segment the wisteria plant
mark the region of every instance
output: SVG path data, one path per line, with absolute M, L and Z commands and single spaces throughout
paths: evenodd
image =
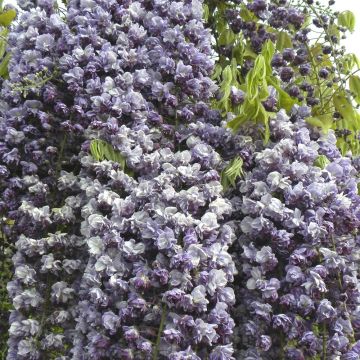
M 87 360 L 108 359 L 151 360 L 360 360 L 360 287 L 358 270 L 360 255 L 359 137 L 360 117 L 356 109 L 360 96 L 359 60 L 340 45 L 347 32 L 354 31 L 355 17 L 350 11 L 339 12 L 312 0 L 175 0 L 69 0 L 59 5 L 56 0 L 21 0 L 19 17 L 1 39 L 0 74 L 3 78 L 0 96 L 0 282 L 0 351 L 7 360 Z M 11 7 L 0 12 L 0 25 L 8 27 L 17 14 Z M 6 281 L 8 297 L 2 289 Z

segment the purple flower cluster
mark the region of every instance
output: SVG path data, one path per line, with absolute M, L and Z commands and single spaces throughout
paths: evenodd
M 317 136 L 304 125 L 301 115 L 305 109 L 294 107 L 292 119 L 297 119 L 293 124 L 282 110 L 271 123 L 273 142 L 255 154 L 255 166 L 238 185 L 238 211 L 242 214 L 240 243 L 242 250 L 240 264 L 242 271 L 237 297 L 239 305 L 236 319 L 241 323 L 240 330 L 242 345 L 247 344 L 242 357 L 248 359 L 272 359 L 277 358 L 304 359 L 331 354 L 342 359 L 359 359 L 359 354 L 352 347 L 359 334 L 359 311 L 360 297 L 358 275 L 359 238 L 357 234 L 360 223 L 360 198 L 357 187 L 356 172 L 350 159 L 341 156 L 336 146 L 336 138 L 331 130 L 327 135 Z
M 234 240 L 234 231 L 228 221 L 233 206 L 221 196 L 222 188 L 220 182 L 221 159 L 211 146 L 179 125 L 212 117 L 205 103 L 217 88 L 208 76 L 212 69 L 210 34 L 202 25 L 202 2 L 130 1 L 119 5 L 117 1 L 69 1 L 66 24 L 56 12 L 55 1 L 38 1 L 39 8 L 24 13 L 19 25 L 10 36 L 14 53 L 10 68 L 10 80 L 5 83 L 3 97 L 11 103 L 11 109 L 5 113 L 2 129 L 5 141 L 1 148 L 5 174 L 3 182 L 3 208 L 16 222 L 10 231 L 18 249 L 14 257 L 15 275 L 7 287 L 15 308 L 11 315 L 8 359 L 40 359 L 50 352 L 59 358 L 88 359 L 117 358 L 127 359 L 159 357 L 173 359 L 191 358 L 232 359 L 231 335 L 235 325 L 229 313 L 235 299 L 231 284 L 236 270 L 228 249 Z M 114 161 L 97 162 L 89 154 L 90 141 L 99 138 L 109 143 L 126 160 L 126 170 Z
M 235 325 L 228 311 L 235 302 L 234 292 L 230 285 L 236 272 L 232 257 L 227 250 L 236 237 L 230 224 L 225 223 L 232 213 L 232 205 L 221 196 L 222 189 L 216 169 L 220 161 L 218 154 L 208 145 L 194 136 L 187 139 L 187 150 L 173 152 L 168 147 L 156 150 L 159 132 L 133 131 L 123 125 L 114 137 L 118 142 L 118 148 L 131 159 L 131 154 L 139 147 L 137 158 L 139 166 L 143 168 L 142 176 L 135 179 L 125 174 L 117 166 L 106 161 L 99 163 L 88 157 L 82 158 L 84 171 L 80 185 L 89 196 L 89 202 L 82 208 L 82 234 L 86 239 L 90 257 L 81 282 L 80 293 L 79 315 L 75 340 L 75 358 L 149 358 L 157 351 L 161 358 L 182 359 L 185 353 L 193 354 L 193 359 L 206 358 L 217 359 L 218 354 L 228 354 L 224 359 L 231 359 L 232 350 L 230 339 Z
M 72 180 L 67 175 L 68 171 L 80 168 L 79 155 L 83 132 L 87 125 L 83 117 L 79 116 L 77 99 L 69 96 L 59 70 L 59 60 L 76 42 L 74 35 L 56 11 L 56 1 L 38 1 L 38 7 L 22 13 L 17 25 L 9 35 L 9 43 L 12 55 L 9 67 L 9 79 L 3 82 L 1 97 L 7 104 L 7 108 L 3 110 L 0 125 L 0 214 L 10 220 L 4 230 L 17 249 L 13 259 L 14 277 L 7 287 L 14 306 L 11 315 L 7 359 L 40 359 L 50 352 L 54 355 L 63 354 L 72 342 L 71 332 L 74 327 L 73 307 L 77 304 L 77 282 L 82 274 L 87 255 L 83 250 L 84 242 L 80 235 L 80 213 L 82 197 L 74 175 Z

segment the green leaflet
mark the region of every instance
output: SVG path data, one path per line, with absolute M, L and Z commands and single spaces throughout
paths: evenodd
M 9 32 L 7 28 L 4 28 L 0 33 L 0 58 L 1 58 L 5 55 L 7 44 L 6 38 Z
M 228 66 L 226 66 L 222 73 L 222 77 L 223 79 L 220 85 L 220 89 L 223 96 L 219 102 L 219 104 L 220 108 L 225 110 L 227 113 L 230 109 L 230 100 L 229 102 L 231 91 L 231 87 L 233 80 L 233 72 L 232 68 L 229 64 Z
M 349 86 L 350 90 L 353 94 L 354 100 L 358 103 L 356 104 L 360 104 L 360 77 L 359 77 L 355 75 L 351 75 L 349 78 Z
M 208 22 L 210 13 L 209 8 L 207 4 L 203 4 L 203 18 L 205 22 Z
M 253 103 L 251 103 L 246 99 L 242 107 L 241 108 L 240 114 L 230 121 L 228 122 L 227 126 L 233 130 L 234 132 L 238 130 L 243 124 L 250 120 L 254 120 L 256 119 L 259 112 L 260 103 L 258 99 Z
M 346 129 L 356 132 L 360 129 L 359 124 L 359 117 L 353 106 L 347 97 L 345 93 L 340 93 L 335 96 L 333 100 L 336 111 L 338 111 L 341 115 L 343 119 L 342 124 L 343 128 Z M 337 127 L 340 128 L 342 127 Z
M 233 47 L 232 54 L 233 60 L 234 60 L 238 63 L 236 64 L 241 64 L 245 55 L 245 46 L 243 42 L 242 41 L 238 41 L 236 45 Z
M 266 69 L 264 56 L 261 54 L 256 58 L 253 69 L 251 69 L 247 75 L 245 80 L 247 93 L 247 98 L 250 103 L 252 103 L 258 98 L 259 92 L 259 86 L 266 87 L 265 77 L 266 75 Z
M 277 36 L 276 50 L 280 51 L 284 50 L 286 48 L 291 48 L 293 47 L 291 37 L 286 32 L 280 31 Z
M 330 160 L 324 155 L 321 155 L 315 160 L 314 165 L 322 169 L 324 169 L 329 163 L 330 165 Z
M 326 133 L 332 128 L 333 124 L 333 120 L 332 115 L 320 115 L 316 116 L 310 117 L 306 119 L 307 123 L 315 127 L 317 127 L 321 128 L 324 133 Z
M 91 141 L 90 148 L 90 152 L 92 156 L 93 156 L 95 160 L 100 161 L 107 160 L 116 162 L 120 164 L 123 171 L 124 170 L 125 170 L 126 165 L 126 161 L 119 151 L 115 150 L 112 146 L 112 145 L 104 141 L 97 139 Z
M 359 70 L 360 66 L 360 62 L 356 55 L 352 53 L 348 54 L 345 54 L 340 60 L 341 65 L 342 65 L 344 73 L 345 72 L 351 72 L 352 70 L 355 66 L 356 65 Z
M 348 10 L 341 12 L 338 16 L 338 24 L 346 28 L 351 32 L 352 32 L 355 30 L 355 26 L 356 20 L 354 13 Z
M 226 46 L 231 44 L 233 43 L 235 39 L 235 35 L 231 29 L 224 29 L 221 33 L 218 39 L 218 45 L 222 46 Z
M 1 13 L 0 16 L 0 25 L 6 27 L 10 25 L 11 23 L 15 18 L 17 14 L 15 9 L 10 9 L 6 11 Z
M 213 75 L 212 74 L 212 79 L 214 80 L 218 80 L 220 77 L 222 73 L 222 68 L 220 64 L 216 64 Z
M 265 63 L 266 71 L 266 76 L 271 76 L 272 74 L 272 70 L 271 61 L 275 53 L 275 47 L 272 41 L 268 40 L 267 40 L 262 49 L 262 50 L 261 54 L 263 55 Z
M 256 21 L 256 17 L 252 12 L 248 10 L 245 4 L 241 4 L 241 8 L 240 13 L 241 18 L 245 21 Z
M 0 64 L 0 77 L 6 78 L 8 75 L 8 64 L 10 60 L 11 56 L 10 52 L 9 54 L 8 52 L 2 60 Z
M 257 56 L 255 60 L 253 69 L 250 70 L 246 76 L 244 89 L 246 96 L 244 103 L 240 108 L 238 112 L 236 112 L 237 116 L 228 123 L 228 127 L 236 131 L 245 123 L 248 121 L 253 121 L 264 125 L 264 142 L 266 143 L 270 137 L 270 132 L 268 123 L 269 121 L 269 117 L 271 113 L 267 112 L 262 104 L 262 101 L 266 100 L 269 96 L 267 79 L 271 77 L 272 73 L 271 62 L 273 56 L 275 52 L 275 46 L 271 41 L 267 41 L 262 49 L 262 53 Z
M 231 161 L 226 168 L 222 171 L 221 178 L 221 182 L 225 191 L 230 187 L 230 186 L 235 187 L 236 183 L 236 180 L 244 175 L 243 170 L 243 162 L 242 158 L 238 157 L 235 158 L 231 160 Z

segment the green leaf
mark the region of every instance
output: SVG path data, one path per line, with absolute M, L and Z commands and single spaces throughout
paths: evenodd
M 327 31 L 329 36 L 334 36 L 338 39 L 340 39 L 340 32 L 337 25 L 335 23 L 328 25 L 328 31 Z
M 231 45 L 234 41 L 235 39 L 235 35 L 231 29 L 226 29 L 222 31 L 218 39 L 218 45 L 223 46 Z
M 210 11 L 209 13 L 209 8 L 207 4 L 204 4 L 203 7 L 203 18 L 205 22 L 208 22 Z
M 7 44 L 6 38 L 8 34 L 9 30 L 6 28 L 4 28 L 0 33 L 0 58 L 1 58 L 5 55 Z
M 343 121 L 343 127 L 344 129 L 348 129 L 353 131 L 357 131 L 357 114 L 354 108 L 352 103 L 350 102 L 345 93 L 340 93 L 335 96 L 333 100 L 336 111 L 340 113 L 343 118 L 342 123 Z
M 330 165 L 330 161 L 325 155 L 322 155 L 318 156 L 314 163 L 314 165 L 322 169 L 324 169 L 329 163 Z
M 226 124 L 230 128 L 235 132 L 245 123 L 249 120 L 254 120 L 256 119 L 259 112 L 259 108 L 260 104 L 259 99 L 257 99 L 252 103 L 251 103 L 246 99 L 241 109 L 241 110 L 240 114 Z
M 351 92 L 353 93 L 354 99 L 357 103 L 358 104 L 360 104 L 360 77 L 356 75 L 351 75 L 349 78 L 349 87 Z
M 352 56 L 354 63 L 355 64 L 357 65 L 358 69 L 360 69 L 360 61 L 358 57 L 353 53 L 349 54 Z
M 284 50 L 286 48 L 292 48 L 293 46 L 291 38 L 288 34 L 287 32 L 282 32 L 282 31 L 278 33 L 276 47 L 277 50 L 280 51 Z
M 301 29 L 303 29 L 308 28 L 311 23 L 312 25 L 312 17 L 309 15 L 305 15 L 305 19 L 302 26 L 301 25 Z
M 120 164 L 123 171 L 125 168 L 126 164 L 126 160 L 121 154 L 121 153 L 113 148 L 112 145 L 104 141 L 97 139 L 91 141 L 90 148 L 90 152 L 96 161 L 101 161 L 106 160 L 116 162 Z
M 215 80 L 217 80 L 220 76 L 222 72 L 222 68 L 220 64 L 216 64 L 213 75 L 212 74 L 212 79 Z
M 247 44 L 244 51 L 243 56 L 243 57 L 252 58 L 250 59 L 255 59 L 257 58 L 257 54 L 254 52 L 249 44 Z
M 278 94 L 279 108 L 284 108 L 288 113 L 297 102 L 295 99 L 290 96 L 287 92 L 282 89 L 277 78 L 270 76 L 272 77 L 267 77 L 267 80 L 268 84 L 272 86 L 277 90 Z
M 354 13 L 348 10 L 341 12 L 338 16 L 338 24 L 346 28 L 351 32 L 352 32 L 355 30 L 355 26 L 356 20 Z
M 230 65 L 229 65 L 225 67 L 222 73 L 222 77 L 223 79 L 222 83 L 226 84 L 231 85 L 231 83 L 233 79 L 232 74 L 232 70 Z
M 246 77 L 247 97 L 249 100 L 249 102 L 253 102 L 257 97 L 259 93 L 259 86 L 263 86 L 266 85 L 265 77 L 266 75 L 266 69 L 264 56 L 261 54 L 256 58 L 253 69 L 250 70 Z
M 248 22 L 249 21 L 253 21 L 257 18 L 256 17 L 252 12 L 250 12 L 244 4 L 241 4 L 240 17 L 244 20 Z
M 10 52 L 9 54 L 8 52 L 5 57 L 3 59 L 0 64 L 0 77 L 7 78 L 8 74 L 8 66 L 11 56 Z
M 266 69 L 266 74 L 267 76 L 271 76 L 272 74 L 272 70 L 271 61 L 274 55 L 275 51 L 275 47 L 272 41 L 268 40 L 264 45 L 262 49 L 262 54 L 264 58 Z
M 225 191 L 229 188 L 229 186 L 235 187 L 236 183 L 236 180 L 244 175 L 243 170 L 243 161 L 241 157 L 237 157 L 233 159 L 232 159 L 228 166 L 222 171 L 221 176 L 221 182 L 223 186 Z
M 233 47 L 232 54 L 232 58 L 236 60 L 238 64 L 241 64 L 243 62 L 243 58 L 245 53 L 245 47 L 243 42 L 238 42 L 238 44 L 237 45 Z
M 319 116 L 315 116 L 307 118 L 306 121 L 311 125 L 315 127 L 319 127 L 320 128 L 326 133 L 330 130 L 333 124 L 333 119 L 331 115 L 317 115 Z
M 15 9 L 10 9 L 0 14 L 0 25 L 5 26 L 5 27 L 9 26 L 14 19 L 15 19 L 16 15 L 17 14 Z

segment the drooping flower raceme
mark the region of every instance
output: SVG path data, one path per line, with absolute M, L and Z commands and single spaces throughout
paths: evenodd
M 8 109 L 4 111 L 0 126 L 0 208 L 1 215 L 9 219 L 5 228 L 6 235 L 16 247 L 16 253 L 13 258 L 14 270 L 13 280 L 8 284 L 8 291 L 13 303 L 14 310 L 10 313 L 10 319 L 8 359 L 34 359 L 43 358 L 50 354 L 55 357 L 66 352 L 72 342 L 71 331 L 74 327 L 73 306 L 77 304 L 76 295 L 77 282 L 81 277 L 87 253 L 82 250 L 84 243 L 80 234 L 80 211 L 82 199 L 76 177 L 67 175 L 69 171 L 80 169 L 78 156 L 83 139 L 82 133 L 86 125 L 79 109 L 77 98 L 69 96 L 59 68 L 59 60 L 76 42 L 72 32 L 56 11 L 56 1 L 38 1 L 38 7 L 22 14 L 17 25 L 9 35 L 9 45 L 13 56 L 9 65 L 9 79 L 4 81 L 1 96 L 8 104 Z
M 220 157 L 207 143 L 189 135 L 178 123 L 192 123 L 208 112 L 205 103 L 216 88 L 208 76 L 213 66 L 210 56 L 210 39 L 208 31 L 203 28 L 201 2 L 134 1 L 120 5 L 112 1 L 84 2 L 72 1 L 69 5 L 69 24 L 79 36 L 79 47 L 59 61 L 70 90 L 76 93 L 80 78 L 87 94 L 82 106 L 85 116 L 92 122 L 86 132 L 89 141 L 100 138 L 110 144 L 125 160 L 126 166 L 107 161 L 97 162 L 90 156 L 83 156 L 80 183 L 88 201 L 82 210 L 82 234 L 85 238 L 90 256 L 81 284 L 77 324 L 72 353 L 75 359 L 109 357 L 126 359 L 155 357 L 175 359 L 191 356 L 195 359 L 203 356 L 232 358 L 231 334 L 234 323 L 228 312 L 234 301 L 233 292 L 229 285 L 236 270 L 227 249 L 234 239 L 232 228 L 224 223 L 231 213 L 231 204 L 222 198 L 218 171 L 221 167 Z M 84 142 L 83 151 L 89 151 L 89 142 Z
M 360 220 L 360 199 L 357 188 L 356 172 L 349 158 L 342 157 L 336 147 L 336 138 L 333 132 L 320 136 L 308 129 L 300 118 L 292 124 L 282 110 L 272 124 L 273 143 L 255 154 L 255 166 L 238 185 L 238 194 L 241 200 L 238 206 L 243 218 L 240 224 L 242 234 L 240 238 L 241 248 L 242 282 L 237 292 L 239 305 L 237 320 L 241 323 L 242 345 L 246 344 L 247 349 L 242 356 L 247 359 L 265 359 L 282 358 L 284 354 L 287 359 L 303 359 L 318 356 L 325 357 L 329 354 L 348 358 L 359 332 L 359 288 L 357 263 L 359 254 L 359 239 L 357 234 Z M 295 108 L 292 118 L 296 119 L 305 109 Z M 243 317 L 248 318 L 244 323 Z
M 159 358 L 181 359 L 189 352 L 195 360 L 207 357 L 217 360 L 217 353 L 227 353 L 226 359 L 231 359 L 232 352 L 231 339 L 234 324 L 229 311 L 235 300 L 233 290 L 230 286 L 236 271 L 228 249 L 234 240 L 234 232 L 230 224 L 223 223 L 230 217 L 232 209 L 231 204 L 221 196 L 222 189 L 216 168 L 220 160 L 218 155 L 205 143 L 193 136 L 187 139 L 188 150 L 173 153 L 170 148 L 155 150 L 159 135 L 158 131 L 148 132 L 130 130 L 123 125 L 115 137 L 119 142 L 121 153 L 131 153 L 134 145 L 141 139 L 143 153 L 139 158 L 139 162 L 145 170 L 137 180 L 126 174 L 115 165 L 105 161 L 97 163 L 90 156 L 82 159 L 87 175 L 81 179 L 82 187 L 89 195 L 89 201 L 82 211 L 83 218 L 82 233 L 85 237 L 91 255 L 81 285 L 80 315 L 78 319 L 75 358 L 120 358 L 124 359 L 149 358 L 158 354 Z
M 9 143 L 27 144 L 30 140 L 18 131 L 27 125 L 34 132 L 32 142 L 41 165 L 25 174 L 16 173 L 23 190 L 14 196 L 12 217 L 19 221 L 12 230 L 18 251 L 14 257 L 15 279 L 7 285 L 15 307 L 11 319 L 9 359 L 41 358 L 51 351 L 56 356 L 70 356 L 75 359 L 114 357 L 128 358 L 158 356 L 179 359 L 187 356 L 231 359 L 233 351 L 230 338 L 234 324 L 228 312 L 235 299 L 229 284 L 236 270 L 227 249 L 234 239 L 232 228 L 224 223 L 231 213 L 231 205 L 222 198 L 219 180 L 220 158 L 208 144 L 179 130 L 178 122 L 193 122 L 207 112 L 205 103 L 216 88 L 208 76 L 213 67 L 209 32 L 203 29 L 201 1 L 190 2 L 136 1 L 120 5 L 115 1 L 72 1 L 68 3 L 67 26 L 53 11 L 55 3 L 51 1 L 38 2 L 42 9 L 24 13 L 21 23 L 12 36 L 17 52 L 10 67 L 10 80 L 4 94 L 26 111 L 15 130 L 10 133 L 9 124 L 18 122 L 14 108 L 8 113 L 4 128 L 10 134 L 4 151 L 7 161 L 28 162 L 30 148 L 20 145 L 21 152 Z M 88 155 L 90 142 L 95 139 L 105 140 L 125 161 L 125 166 L 113 161 L 98 162 Z M 55 153 L 54 161 L 41 157 L 43 148 L 50 154 Z M 38 118 L 37 127 L 31 127 L 33 117 Z M 82 158 L 79 164 L 79 146 L 82 142 Z M 53 192 L 56 185 L 61 192 Z M 87 140 L 83 141 L 83 129 Z

